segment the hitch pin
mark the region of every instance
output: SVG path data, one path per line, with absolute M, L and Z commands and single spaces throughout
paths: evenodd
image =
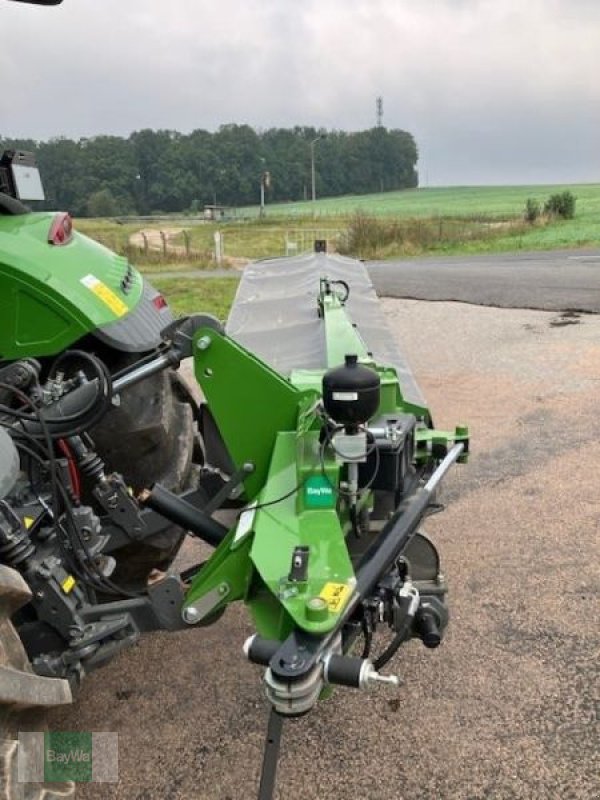
M 373 670 L 366 673 L 365 680 L 366 684 L 370 685 L 374 683 L 386 684 L 397 688 L 401 685 L 401 681 L 399 677 L 394 675 L 383 675 L 373 669 Z

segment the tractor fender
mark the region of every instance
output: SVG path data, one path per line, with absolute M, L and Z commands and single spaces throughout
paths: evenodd
M 103 343 L 118 351 L 128 353 L 141 353 L 151 351 L 162 343 L 161 331 L 174 320 L 172 312 L 157 289 L 153 287 L 151 283 L 144 279 L 141 297 L 133 309 L 125 316 L 120 319 L 98 327 L 92 334 Z

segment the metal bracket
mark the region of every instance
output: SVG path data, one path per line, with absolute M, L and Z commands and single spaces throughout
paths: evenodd
M 189 624 L 195 624 L 200 622 L 222 603 L 230 593 L 231 589 L 230 585 L 225 582 L 221 582 L 216 587 L 209 591 L 193 603 L 182 609 L 182 617 L 185 622 Z
M 95 487 L 93 493 L 113 523 L 119 528 L 127 532 L 130 538 L 134 540 L 142 538 L 144 533 L 145 523 L 141 515 L 141 510 L 136 502 L 129 493 L 126 486 L 119 477 L 114 474 L 109 476 L 107 481 Z
M 215 511 L 220 508 L 227 499 L 236 499 L 242 491 L 237 491 L 246 477 L 254 472 L 255 466 L 252 462 L 246 462 L 237 470 L 232 474 L 224 485 L 205 506 L 203 510 L 206 515 L 210 516 Z

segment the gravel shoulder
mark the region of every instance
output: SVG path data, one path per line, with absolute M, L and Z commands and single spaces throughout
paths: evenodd
M 278 787 L 280 800 L 360 797 L 366 800 L 573 800 L 595 800 L 600 794 L 599 710 L 600 616 L 600 495 L 598 488 L 600 469 L 600 316 L 566 317 L 549 312 L 488 308 L 457 303 L 384 300 L 386 316 L 442 428 L 465 420 L 470 424 L 474 450 L 469 465 L 455 469 L 441 497 L 449 502 L 446 512 L 429 519 L 425 529 L 438 543 L 449 583 L 452 618 L 444 645 L 431 653 L 415 642 L 400 651 L 392 666 L 405 682 L 399 692 L 381 688 L 368 694 L 341 690 L 312 714 L 286 726 Z M 251 627 L 243 609 L 235 608 L 214 627 L 171 635 L 153 634 L 86 680 L 75 706 L 52 714 L 51 728 L 120 732 L 120 784 L 82 786 L 78 797 L 137 800 L 235 800 L 255 797 L 267 714 L 258 670 L 245 662 L 240 648 Z

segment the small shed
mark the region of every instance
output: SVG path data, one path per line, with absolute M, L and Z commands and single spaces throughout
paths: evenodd
M 236 208 L 222 205 L 211 204 L 213 205 L 205 205 L 203 214 L 206 221 L 227 221 L 236 218 Z

